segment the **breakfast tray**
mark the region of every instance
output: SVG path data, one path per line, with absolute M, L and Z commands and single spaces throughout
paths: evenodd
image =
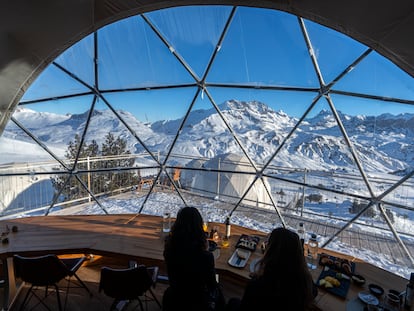
M 346 298 L 351 282 L 350 276 L 354 273 L 355 269 L 355 263 L 350 261 L 346 259 L 340 258 L 323 253 L 319 257 L 319 264 L 324 267 L 321 272 L 316 283 L 319 287 L 324 289 L 328 292 L 342 298 Z M 321 284 L 320 286 L 320 281 L 326 277 L 332 277 L 336 279 L 340 282 L 340 285 L 327 288 Z

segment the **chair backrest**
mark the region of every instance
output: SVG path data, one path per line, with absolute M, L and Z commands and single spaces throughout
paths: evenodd
M 145 266 L 139 264 L 139 266 L 121 269 L 118 269 L 106 267 L 101 267 L 101 277 L 99 287 L 99 291 L 103 291 L 107 296 L 122 300 L 135 299 L 144 294 L 150 287 L 154 283 Z
M 178 181 L 180 178 L 181 169 L 180 168 L 176 168 L 175 170 L 174 168 L 173 175 L 173 179 L 174 181 Z
M 34 257 L 25 257 L 18 255 L 14 255 L 14 260 L 15 272 L 16 276 L 21 278 L 24 281 L 32 284 L 36 286 L 43 286 L 52 285 L 64 278 L 68 272 L 66 267 L 60 260 L 56 255 L 52 254 L 42 256 Z

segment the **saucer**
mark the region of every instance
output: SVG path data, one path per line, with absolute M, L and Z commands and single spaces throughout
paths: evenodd
M 367 292 L 359 292 L 358 295 L 359 299 L 365 303 L 368 304 L 374 305 L 378 305 L 379 304 L 379 300 L 373 295 Z

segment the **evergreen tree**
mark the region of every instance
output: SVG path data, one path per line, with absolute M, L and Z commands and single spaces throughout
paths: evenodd
M 52 183 L 57 192 L 63 187 L 64 189 L 60 192 L 64 200 L 70 200 L 81 197 L 85 196 L 87 193 L 86 189 L 81 185 L 77 178 L 66 175 L 61 175 L 55 178 L 52 178 Z M 80 147 L 81 140 L 80 136 L 76 134 L 73 141 L 69 141 L 67 152 L 66 150 L 65 157 L 69 160 L 67 164 L 70 168 L 74 169 L 75 161 L 76 157 L 81 146 Z M 78 161 L 76 168 L 78 170 L 84 170 L 87 168 L 86 163 L 82 163 Z M 83 145 L 79 153 L 79 158 L 84 157 L 87 153 L 86 149 Z M 81 180 L 85 183 L 87 182 L 87 176 L 78 175 Z M 70 177 L 69 183 L 65 184 Z
M 366 202 L 360 202 L 359 200 L 355 199 L 354 199 L 351 207 L 349 208 L 349 212 L 353 214 L 357 214 L 358 213 L 364 208 L 365 208 L 368 203 Z M 374 207 L 369 207 L 363 214 L 363 216 L 370 218 L 372 218 L 376 216 L 376 214 L 373 208 Z
M 95 194 L 99 194 L 103 192 L 103 188 L 101 185 L 100 176 L 99 178 L 99 173 L 94 172 L 95 171 L 100 168 L 100 163 L 97 159 L 98 156 L 100 156 L 100 151 L 99 146 L 95 140 L 92 140 L 90 144 L 86 146 L 85 147 L 85 152 L 87 156 L 88 157 L 89 157 L 86 168 L 87 170 L 89 166 L 89 170 L 93 172 L 89 174 L 89 179 L 91 192 Z
M 75 169 L 78 171 L 85 171 L 85 173 L 77 175 L 86 186 L 90 187 L 90 191 L 95 194 L 111 193 L 116 190 L 138 184 L 138 180 L 137 175 L 129 171 L 113 171 L 101 173 L 97 172 L 100 168 L 109 169 L 120 169 L 134 166 L 134 158 L 126 158 L 122 156 L 132 154 L 127 148 L 127 144 L 126 140 L 119 137 L 115 138 L 111 132 L 105 136 L 105 140 L 100 150 L 99 146 L 95 140 L 92 140 L 90 144 L 84 144 L 81 148 L 80 144 L 81 140 L 79 135 L 75 135 L 74 140 L 69 142 L 65 156 L 72 167 L 74 163 L 80 147 L 79 158 Z M 69 176 L 65 175 L 60 175 L 52 179 L 52 183 L 57 192 L 63 187 L 61 194 L 64 200 L 70 200 L 88 197 L 89 193 L 81 184 L 74 175 L 68 184 L 64 187 L 65 182 Z M 92 172 L 87 173 L 88 169 Z
M 127 144 L 126 140 L 121 138 L 120 136 L 115 139 L 112 133 L 108 133 L 102 146 L 102 156 L 111 158 L 105 161 L 105 168 L 117 168 L 132 167 L 135 160 L 131 158 L 117 157 L 111 157 L 114 156 L 120 156 L 127 155 L 131 154 L 127 148 Z M 135 177 L 133 173 L 129 172 L 117 171 L 112 171 L 104 175 L 105 184 L 107 185 L 107 190 L 111 192 L 115 190 L 123 187 L 132 185 L 137 183 L 137 177 Z

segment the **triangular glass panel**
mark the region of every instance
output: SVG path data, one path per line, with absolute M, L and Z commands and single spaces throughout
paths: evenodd
M 303 115 L 317 93 L 312 92 L 279 91 L 258 89 L 232 88 L 216 88 L 210 87 L 209 90 L 216 101 L 220 104 L 221 110 L 232 129 L 244 146 L 247 153 L 257 164 L 264 165 L 271 157 L 282 142 L 299 120 L 295 117 Z M 224 150 L 221 152 L 230 152 L 230 150 Z M 229 147 L 228 143 L 222 147 Z
M 232 7 L 224 6 L 187 6 L 183 7 L 160 10 L 145 14 L 157 28 L 176 52 L 181 55 L 185 62 L 196 74 L 198 78 L 202 78 L 209 62 L 218 43 L 230 13 Z
M 91 171 L 86 171 L 86 164 L 84 170 L 80 171 L 76 171 L 71 176 L 70 180 L 66 180 L 66 176 L 56 175 L 53 179 L 56 190 L 60 195 L 60 203 L 53 206 L 49 211 L 49 215 L 71 215 L 104 214 L 112 212 L 121 214 L 120 209 L 121 204 L 117 205 L 113 202 L 117 200 L 115 194 L 119 194 L 123 192 L 129 193 L 130 189 L 126 184 L 124 188 L 117 188 L 117 192 L 111 192 L 111 185 L 108 181 L 106 172 L 93 171 L 94 164 L 93 159 L 90 163 Z M 112 176 L 116 181 L 118 172 L 113 172 Z M 83 163 L 79 166 L 82 170 Z M 127 211 L 124 205 L 124 210 Z
M 413 201 L 414 197 L 414 177 L 409 178 L 405 180 L 406 176 L 395 176 L 393 179 L 389 178 L 386 179 L 384 178 L 381 184 L 383 190 L 382 199 L 385 202 L 393 209 L 394 209 L 393 205 L 400 207 L 397 214 L 405 220 L 400 222 L 398 230 L 402 232 L 410 232 L 412 228 L 412 219 L 414 219 L 414 209 L 411 202 Z
M 322 98 L 316 104 L 292 134 L 284 141 L 284 145 L 280 148 L 264 171 L 266 175 L 278 177 L 285 179 L 292 180 L 313 186 L 318 189 L 334 189 L 337 187 L 362 194 L 368 194 L 367 187 L 355 162 L 350 149 L 326 100 Z
M 362 213 L 360 217 L 345 225 L 333 222 L 329 222 L 329 226 L 338 230 L 334 237 L 329 239 L 324 233 L 327 226 L 326 222 L 319 226 L 318 235 L 321 241 L 330 242 L 326 245 L 321 243 L 324 248 L 330 249 L 365 261 L 379 267 L 387 270 L 391 269 L 396 273 L 404 277 L 408 277 L 410 272 L 409 268 L 412 264 L 409 257 L 406 252 L 407 248 L 404 242 L 408 242 L 407 237 L 401 230 L 400 223 L 406 221 L 399 216 L 399 209 L 384 205 L 383 209 L 388 218 L 391 222 L 392 226 L 398 228 L 397 238 L 393 233 L 390 228 L 378 206 L 372 205 Z M 355 200 L 352 204 L 352 211 L 355 213 L 361 213 L 367 206 L 368 202 L 363 200 Z
M 333 88 L 337 90 L 373 95 L 381 97 L 397 98 L 411 100 L 414 98 L 414 79 L 391 62 L 375 52 L 372 52 L 351 71 L 339 81 Z
M 52 132 L 59 128 L 59 123 L 64 123 L 69 118 L 62 115 L 40 113 L 33 110 L 18 108 L 13 115 L 23 128 L 18 127 L 13 121 L 9 121 L 0 139 L 0 144 L 2 152 L 0 158 L 1 163 L 10 163 L 11 158 L 16 165 L 13 165 L 9 168 L 17 173 L 29 172 L 33 173 L 54 170 L 56 166 L 65 163 L 65 153 L 64 145 L 58 136 L 59 132 Z M 66 163 L 66 168 L 70 168 L 69 163 Z M 48 126 L 44 127 L 46 123 Z
M 60 97 L 64 97 L 68 95 L 91 93 L 91 90 L 76 80 L 52 63 L 48 66 L 45 69 L 39 76 L 30 86 L 21 99 L 21 104 L 30 101 L 34 101 L 42 99 L 51 100 Z
M 141 165 L 134 163 L 139 167 L 143 166 L 154 167 L 158 166 L 157 156 L 151 153 L 134 135 L 135 133 L 129 130 L 138 128 L 145 129 L 146 125 L 143 124 L 127 111 L 110 108 L 110 103 L 102 99 L 98 99 L 96 103 L 87 128 L 84 139 L 85 143 L 84 148 L 89 149 L 93 147 L 94 152 L 104 157 L 123 155 L 133 161 L 137 156 L 142 157 Z M 126 166 L 133 166 L 132 162 Z
M 56 175 L 52 174 L 36 174 L 31 175 L 1 176 L 0 181 L 2 185 L 0 192 L 0 199 L 1 197 L 0 208 L 2 217 L 14 217 L 37 216 L 46 214 L 51 204 L 55 202 L 58 207 L 61 202 L 61 198 L 55 201 L 56 190 L 53 182 Z M 61 176 L 66 178 L 70 175 L 66 174 Z
M 310 41 L 322 75 L 325 83 L 329 83 L 338 76 L 362 54 L 367 50 L 367 47 L 347 36 L 332 29 L 328 28 L 307 20 L 305 20 L 305 26 L 308 32 Z
M 196 83 L 191 76 L 179 62 L 169 49 L 149 26 L 141 16 L 135 16 L 117 22 L 103 28 L 98 31 L 98 51 L 99 59 L 98 63 L 99 85 L 99 90 L 111 90 L 118 89 L 122 90 L 134 88 L 147 88 L 181 84 Z
M 412 129 L 412 125 L 414 121 L 414 107 L 408 105 L 404 106 L 398 103 L 388 102 L 376 100 L 359 98 L 350 98 L 346 96 L 332 95 L 332 97 L 338 110 L 342 112 L 341 119 L 350 139 L 354 146 L 355 151 L 376 195 L 378 195 L 388 188 L 402 176 L 414 168 L 414 164 L 411 156 L 414 151 L 411 143 L 414 139 L 414 135 Z
M 73 164 L 66 155 L 67 149 L 69 142 L 73 140 L 76 134 L 79 136 L 83 131 L 85 124 L 87 115 L 82 111 L 89 110 L 92 102 L 92 96 L 82 96 L 38 103 L 25 106 L 20 105 L 14 115 L 17 121 L 21 123 L 23 127 L 30 131 L 32 137 L 27 141 L 28 134 L 21 138 L 16 137 L 17 140 L 26 141 L 37 144 L 36 140 L 48 149 L 58 160 L 66 163 L 66 169 L 71 168 Z M 29 158 L 35 156 L 40 156 L 40 154 L 34 153 L 29 148 L 21 154 L 26 154 Z M 10 130 L 16 129 L 15 124 Z M 53 156 L 47 156 L 48 160 Z M 47 152 L 43 150 L 43 155 Z M 39 150 L 40 146 L 35 149 Z
M 256 207 L 249 204 L 249 205 L 240 204 L 234 211 L 231 216 L 231 223 L 235 223 L 251 229 L 259 230 L 263 232 L 271 232 L 274 228 L 281 227 L 286 219 L 282 219 L 274 207 L 269 205 L 266 207 Z
M 271 185 L 273 201 L 277 204 L 279 211 L 282 216 L 286 226 L 296 229 L 300 222 L 304 223 L 308 239 L 311 233 L 318 231 L 317 227 L 322 223 L 331 222 L 346 223 L 352 216 L 349 211 L 349 208 L 352 197 L 340 194 L 340 189 L 334 189 L 335 192 L 322 189 L 318 189 L 311 187 L 304 187 L 295 182 L 290 182 L 272 177 L 266 178 Z M 326 227 L 326 234 L 333 234 L 332 230 Z
M 191 86 L 186 88 L 180 88 L 157 90 L 152 90 L 129 92 L 124 92 L 122 98 L 117 94 L 108 93 L 104 96 L 110 103 L 115 110 L 131 114 L 126 121 L 148 150 L 156 154 L 160 162 L 164 162 L 167 152 L 170 148 L 179 130 L 181 123 L 189 108 L 191 102 L 197 90 Z M 137 153 L 146 152 L 144 148 L 138 148 Z M 129 122 L 130 118 L 134 122 Z
M 343 225 L 353 218 L 356 212 L 352 210 L 352 203 L 356 200 L 360 201 L 360 199 L 356 199 L 350 195 L 340 194 L 347 191 L 338 187 L 332 191 L 305 187 L 299 187 L 294 201 L 295 203 L 295 209 L 293 215 L 299 215 L 303 221 L 306 220 L 310 222 L 307 227 L 307 232 L 319 232 L 318 226 L 322 223 L 327 222 L 337 223 L 337 226 Z M 324 234 L 329 237 L 337 232 L 332 228 L 326 228 Z M 313 225 L 311 220 L 314 219 L 315 223 Z
M 297 17 L 283 12 L 264 9 L 239 7 L 233 19 L 219 52 L 207 77 L 207 83 L 234 83 L 256 85 L 271 85 L 305 87 L 318 87 L 319 83 L 312 64 L 307 47 L 298 22 Z M 265 37 L 257 34 L 266 34 Z M 269 34 L 269 29 L 274 30 Z M 262 63 L 265 58 L 266 62 Z
M 216 110 L 206 94 L 201 93 L 197 99 L 188 116 L 184 123 L 182 128 L 172 149 L 170 158 L 165 162 L 170 166 L 184 166 L 188 163 L 192 162 L 192 159 L 199 159 L 213 161 L 212 166 L 217 165 L 216 161 L 223 161 L 225 158 L 234 156 L 240 159 L 244 158 L 243 162 L 246 162 L 247 167 L 253 168 L 240 145 L 236 140 L 234 135 L 230 132 L 228 124 L 222 118 L 222 111 L 227 107 L 226 103 L 219 105 L 220 113 Z M 244 167 L 236 165 L 233 169 L 237 171 L 242 171 Z
M 82 81 L 90 86 L 91 88 L 95 86 L 95 75 L 94 60 L 95 54 L 94 47 L 94 34 L 91 34 L 69 48 L 56 58 L 55 62 L 73 74 Z

